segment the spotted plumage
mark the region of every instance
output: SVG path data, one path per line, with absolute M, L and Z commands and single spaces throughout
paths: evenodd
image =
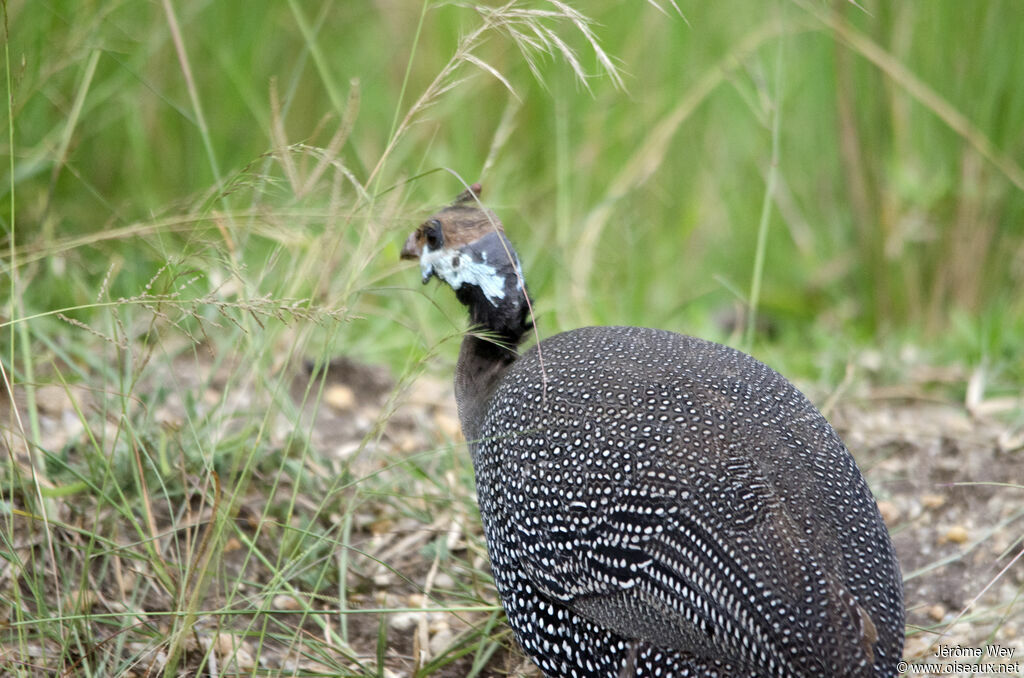
M 510 623 L 522 648 L 549 677 L 744 676 L 890 676 L 902 652 L 904 615 L 901 578 L 891 542 L 868 487 L 841 440 L 814 406 L 782 376 L 749 356 L 726 347 L 666 331 L 621 327 L 590 327 L 559 334 L 518 356 L 515 347 L 526 331 L 528 302 L 519 263 L 494 214 L 461 199 L 409 236 L 402 256 L 432 260 L 471 255 L 491 266 L 470 276 L 432 264 L 431 272 L 454 287 L 475 322 L 506 341 L 499 343 L 473 332 L 464 339 L 455 379 L 461 423 L 471 450 L 483 523 L 495 582 Z M 468 197 L 476 204 L 479 187 Z

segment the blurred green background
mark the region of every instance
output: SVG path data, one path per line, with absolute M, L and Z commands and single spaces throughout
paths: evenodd
M 796 381 L 829 414 L 840 398 L 886 414 L 899 402 L 989 403 L 1019 440 L 1024 362 L 1024 15 L 1018 1 L 767 1 L 518 0 L 506 4 L 397 0 L 6 0 L 3 11 L 4 96 L 0 174 L 0 431 L 5 451 L 0 486 L 0 555 L 12 573 L 0 594 L 1 672 L 121 675 L 164 657 L 160 675 L 200 674 L 213 655 L 192 648 L 197 618 L 208 637 L 248 643 L 268 675 L 297 675 L 283 660 L 298 653 L 323 664 L 308 675 L 380 675 L 385 655 L 408 672 L 413 650 L 376 615 L 348 614 L 368 604 L 401 613 L 417 577 L 440 566 L 452 583 L 431 602 L 472 612 L 473 623 L 415 675 L 484 675 L 512 644 L 489 586 L 468 461 L 444 390 L 467 318 L 452 293 L 397 257 L 408 233 L 470 182 L 480 181 L 525 264 L 541 336 L 589 323 L 647 325 L 698 335 L 744 348 Z M 341 356 L 391 366 L 393 376 L 336 384 L 316 366 Z M 915 485 L 881 462 L 867 473 L 879 498 Z M 98 593 L 150 618 L 82 614 Z M 372 544 L 416 534 L 424 541 L 378 563 Z M 447 534 L 451 524 L 466 525 L 467 548 L 452 549 Z M 301 604 L 301 616 L 276 614 L 279 593 Z M 379 563 L 410 586 L 371 579 Z M 126 588 L 117 576 L 123 559 L 141 583 Z M 912 412 L 911 438 L 937 420 Z M 886 441 L 885 460 L 905 452 Z
M 468 183 L 480 179 L 525 263 L 543 334 L 586 323 L 655 325 L 740 344 L 754 277 L 761 282 L 753 350 L 774 352 L 795 369 L 816 371 L 822 351 L 842 365 L 857 349 L 911 343 L 934 348 L 934 360 L 995 364 L 1019 376 L 1024 312 L 1024 59 L 1024 16 L 1015 2 L 685 2 L 597 1 L 570 5 L 539 0 L 505 5 L 394 0 L 315 2 L 13 0 L 5 4 L 6 91 L 0 212 L 7 319 L 43 315 L 3 333 L 5 361 L 17 332 L 38 351 L 40 337 L 109 335 L 108 308 L 149 293 L 190 308 L 161 319 L 193 332 L 219 313 L 302 303 L 350 318 L 327 332 L 327 351 L 402 366 L 412 345 L 426 348 L 463 327 L 462 312 L 446 290 L 420 287 L 415 267 L 397 264 L 397 250 L 409 230 Z M 151 336 L 152 316 L 122 330 L 133 338 Z M 760 226 L 766 226 L 763 272 L 756 265 Z M 403 290 L 424 291 L 435 303 L 425 303 Z

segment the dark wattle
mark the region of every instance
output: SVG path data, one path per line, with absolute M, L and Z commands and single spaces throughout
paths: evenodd
M 513 348 L 520 343 L 524 334 L 532 325 L 529 320 L 529 306 L 524 285 L 521 279 L 518 259 L 509 241 L 499 232 L 490 232 L 461 250 L 464 256 L 470 258 L 478 265 L 484 265 L 494 269 L 493 279 L 502 289 L 502 297 L 487 298 L 481 287 L 470 282 L 463 282 L 456 291 L 457 299 L 468 308 L 472 325 L 494 333 L 502 344 Z
M 527 304 L 511 302 L 501 303 L 496 306 L 490 302 L 479 287 L 470 283 L 464 283 L 456 292 L 457 299 L 468 307 L 472 326 L 494 334 L 496 341 L 513 348 L 521 342 L 524 333 L 529 329 Z

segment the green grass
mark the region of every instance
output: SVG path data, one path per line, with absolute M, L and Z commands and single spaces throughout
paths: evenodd
M 885 357 L 867 378 L 898 382 L 903 370 L 894 347 L 919 346 L 929 362 L 985 371 L 988 395 L 1017 394 L 1024 377 L 1024 134 L 1024 64 L 1016 55 L 1024 30 L 1014 3 L 847 4 L 718 2 L 665 5 L 603 1 L 578 5 L 587 17 L 543 0 L 481 7 L 456 3 L 31 1 L 4 4 L 5 175 L 0 183 L 3 295 L 0 350 L 6 405 L 0 517 L 0 670 L 19 675 L 151 675 L 224 668 L 210 638 L 244 639 L 251 654 L 302 657 L 308 671 L 382 675 L 381 662 L 362 648 L 412 653 L 387 626 L 349 609 L 374 608 L 370 546 L 378 523 L 425 535 L 412 548 L 455 583 L 430 604 L 465 612 L 469 624 L 413 672 L 480 671 L 513 643 L 494 610 L 477 530 L 467 530 L 453 551 L 445 536 L 448 523 L 476 520 L 465 451 L 442 438 L 410 455 L 390 428 L 398 396 L 425 369 L 447 374 L 465 320 L 456 300 L 396 260 L 405 234 L 467 182 L 480 180 L 526 265 L 542 334 L 589 323 L 659 326 L 744 345 L 782 370 L 830 392 L 866 347 Z M 310 433 L 330 387 L 324 378 L 296 387 L 305 360 L 324 363 L 339 355 L 391 366 L 399 381 L 346 457 L 335 456 Z M 428 574 L 386 562 L 380 566 L 399 589 L 424 588 L 401 578 Z M 942 397 L 965 398 L 967 383 L 941 384 Z M 274 596 L 295 596 L 298 608 L 277 611 Z

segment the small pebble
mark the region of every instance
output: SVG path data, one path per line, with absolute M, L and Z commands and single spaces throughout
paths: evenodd
M 243 671 L 249 671 L 255 668 L 256 663 L 251 651 L 248 643 L 243 642 L 242 646 L 239 647 L 234 656 L 235 663 L 238 668 Z
M 451 590 L 455 588 L 455 581 L 449 574 L 441 572 L 443 573 L 438 573 L 434 580 L 433 584 L 435 589 L 442 589 Z
M 219 633 L 215 642 L 215 649 L 225 662 L 233 663 L 239 669 L 246 670 L 254 668 L 255 664 L 251 651 L 248 649 L 247 644 L 234 635 L 227 633 Z
M 388 622 L 389 627 L 397 631 L 403 632 L 412 629 L 418 622 L 424 613 L 412 611 L 405 611 L 390 615 Z
M 272 600 L 272 608 L 279 610 L 297 610 L 301 608 L 300 602 L 293 595 L 283 594 L 277 594 Z
M 967 528 L 962 525 L 956 525 L 951 527 L 950 527 L 940 539 L 940 543 L 950 542 L 958 544 L 962 544 L 968 541 L 969 535 Z
M 432 655 L 437 656 L 439 655 L 450 646 L 454 639 L 455 635 L 447 625 L 443 628 L 439 628 L 430 638 L 429 643 L 429 648 Z
M 227 656 L 233 651 L 235 638 L 231 634 L 225 633 L 219 633 L 215 640 L 215 650 L 222 656 Z
M 380 518 L 369 524 L 369 531 L 374 535 L 382 535 L 391 533 L 395 527 L 395 521 L 389 518 Z
M 330 406 L 338 410 L 350 410 L 355 406 L 356 400 L 354 391 L 349 386 L 335 384 L 330 386 L 325 390 L 324 399 Z
M 434 420 L 438 430 L 445 438 L 456 440 L 461 439 L 461 427 L 458 420 L 446 412 L 440 411 L 435 414 Z

